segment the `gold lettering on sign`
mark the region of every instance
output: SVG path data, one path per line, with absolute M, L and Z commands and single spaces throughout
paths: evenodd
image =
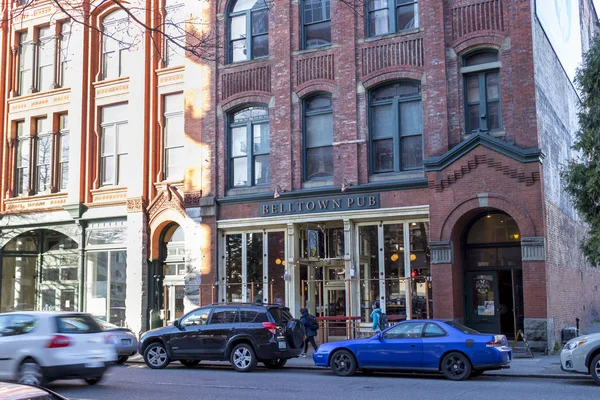
M 96 95 L 99 96 L 105 94 L 123 91 L 124 92 L 129 90 L 129 86 L 128 84 L 124 84 L 122 85 L 121 85 L 110 87 L 99 89 L 97 90 Z

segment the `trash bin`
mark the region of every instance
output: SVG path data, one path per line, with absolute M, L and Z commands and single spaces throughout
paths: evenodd
M 576 337 L 577 337 L 577 328 L 575 327 L 567 327 L 562 329 L 561 334 L 562 343 L 564 344 L 570 340 Z

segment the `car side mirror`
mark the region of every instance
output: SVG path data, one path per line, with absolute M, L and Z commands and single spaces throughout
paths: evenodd
M 377 339 L 381 341 L 383 338 L 383 333 L 381 332 L 379 332 L 376 336 Z
M 176 328 L 181 329 L 181 327 L 179 321 L 180 320 L 176 320 L 173 322 L 173 326 L 178 327 Z

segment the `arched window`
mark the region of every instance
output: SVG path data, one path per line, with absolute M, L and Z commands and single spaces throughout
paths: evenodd
M 230 6 L 229 17 L 229 58 L 230 62 L 237 62 L 269 56 L 269 42 L 268 38 L 269 24 L 269 15 L 267 5 L 265 0 L 234 0 Z
M 463 58 L 463 66 L 462 71 L 464 76 L 465 106 L 465 117 L 466 133 L 497 131 L 502 129 L 499 69 L 498 52 L 491 50 L 486 50 L 469 54 Z
M 331 96 L 327 94 L 320 94 L 304 100 L 304 130 L 306 162 L 305 163 L 305 180 L 320 179 L 325 179 L 333 177 L 333 120 Z
M 423 133 L 421 88 L 419 82 L 401 82 L 380 87 L 372 91 L 370 95 L 370 113 L 371 169 L 373 173 L 398 172 L 409 170 L 423 169 Z
M 308 49 L 331 44 L 331 17 L 330 0 L 304 0 L 302 4 L 302 12 L 303 40 L 302 45 L 304 49 Z
M 376 36 L 394 32 L 398 32 L 419 27 L 418 0 L 367 0 L 368 14 L 368 28 L 369 36 Z
M 268 109 L 264 107 L 252 106 L 235 112 L 230 115 L 229 131 L 230 187 L 235 188 L 269 184 L 270 175 L 270 134 Z
M 113 79 L 128 75 L 127 69 L 128 65 L 126 61 L 132 35 L 129 16 L 124 10 L 117 10 L 104 17 L 102 21 L 102 79 Z

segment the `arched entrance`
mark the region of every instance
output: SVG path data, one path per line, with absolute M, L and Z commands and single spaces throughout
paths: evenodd
M 513 338 L 518 329 L 523 329 L 523 294 L 520 231 L 516 221 L 507 214 L 499 212 L 487 212 L 476 217 L 466 227 L 462 241 L 464 254 L 465 290 L 466 295 L 465 316 L 467 325 L 479 331 L 489 333 L 501 333 Z
M 72 239 L 58 232 L 50 230 L 34 230 L 22 234 L 8 242 L 2 249 L 0 253 L 1 282 L 0 295 L 0 312 L 6 312 L 23 310 L 62 311 L 77 311 L 80 307 L 80 274 L 78 244 Z

